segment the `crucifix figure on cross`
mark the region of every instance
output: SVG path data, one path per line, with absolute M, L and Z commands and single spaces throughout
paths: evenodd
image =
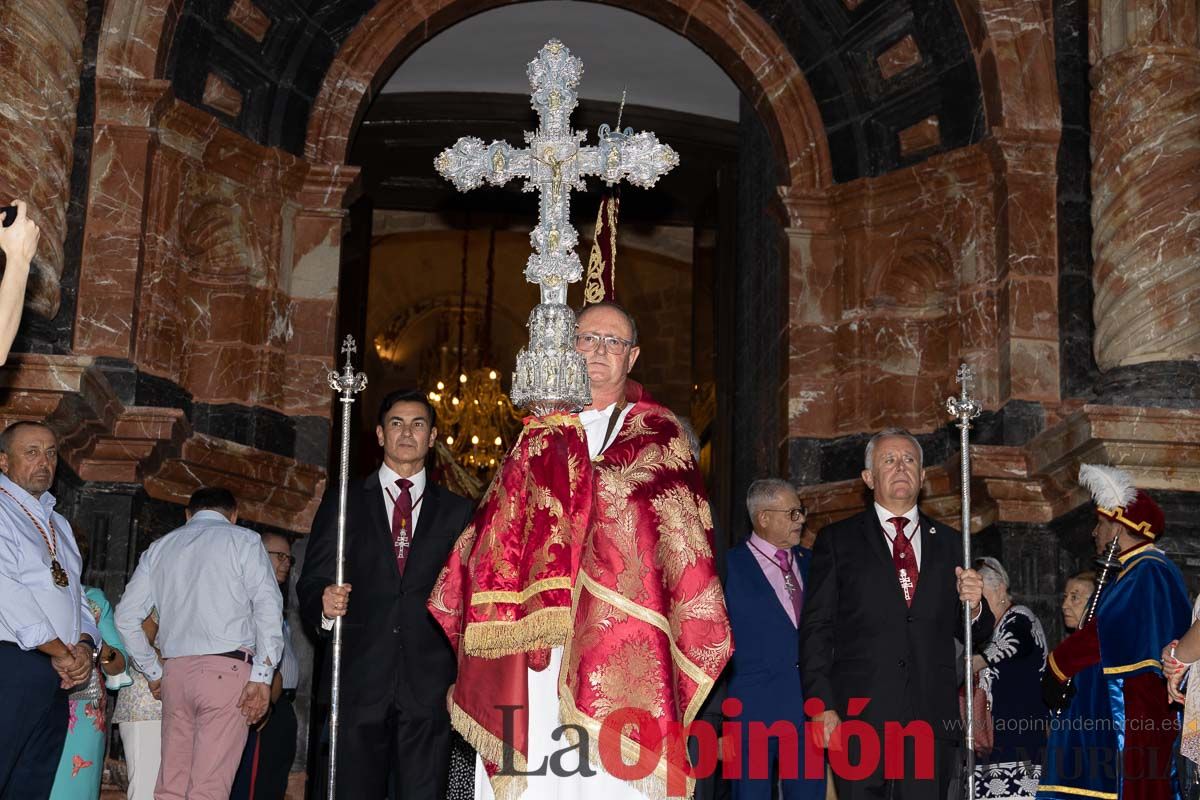
M 573 348 L 574 316 L 566 306 L 567 286 L 582 277 L 582 265 L 575 251 L 579 236 L 570 222 L 570 191 L 585 189 L 584 177 L 597 176 L 610 185 L 623 180 L 647 189 L 679 163 L 677 153 L 650 132 L 614 131 L 606 125 L 599 126 L 597 146 L 584 146 L 587 133 L 570 129 L 570 116 L 578 103 L 577 87 L 583 72 L 582 64 L 559 40 L 550 40 L 528 66 L 532 106 L 539 118 L 538 130 L 525 133 L 526 148 L 515 148 L 502 140 L 486 144 L 477 137 L 463 137 L 434 160 L 437 171 L 464 192 L 486 183 L 499 186 L 515 178 L 525 178 L 524 191 L 539 191 L 539 222 L 530 235 L 533 249 L 526 266 L 525 278 L 540 287 L 540 303 L 530 318 L 531 345 L 519 355 L 511 394 L 514 403 L 544 410 L 582 406 L 590 400 L 586 370 Z

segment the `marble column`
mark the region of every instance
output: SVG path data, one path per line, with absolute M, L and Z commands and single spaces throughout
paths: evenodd
M 1095 357 L 1102 372 L 1163 362 L 1189 362 L 1200 349 L 1200 153 L 1200 43 L 1197 39 L 1197 4 L 1180 0 L 1089 0 L 1089 47 L 1093 89 L 1091 97 L 1093 217 Z
M 3 71 L 3 95 L 0 99 L 0 141 L 6 142 L 0 162 L 0 206 L 15 198 L 26 199 L 42 232 L 26 302 L 29 308 L 50 319 L 56 315 L 59 306 L 73 151 L 87 8 L 83 0 L 23 0 L 0 5 L 0 67 Z

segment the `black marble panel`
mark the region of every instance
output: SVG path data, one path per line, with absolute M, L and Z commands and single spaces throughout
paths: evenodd
M 841 0 L 750 0 L 749 5 L 773 27 L 806 74 L 830 138 L 835 181 L 885 173 L 906 163 L 897 152 L 896 133 L 936 112 L 942 131 L 942 146 L 930 152 L 954 149 L 981 139 L 986 133 L 979 82 L 967 35 L 953 0 L 870 0 L 849 11 Z M 212 72 L 243 94 L 242 107 L 236 118 L 207 107 L 220 121 L 256 141 L 301 154 L 312 105 L 337 50 L 376 0 L 261 0 L 255 4 L 273 21 L 261 45 L 226 20 L 232 0 L 185 0 L 170 50 L 168 73 L 178 98 L 202 108 L 206 77 Z M 922 63 L 901 75 L 884 81 L 875 60 L 882 51 L 910 33 L 922 52 Z
M 1090 172 L 1089 69 L 1087 53 L 1087 0 L 1053 0 L 1056 70 L 1062 113 L 1062 134 L 1057 156 L 1057 174 L 1056 201 L 1058 224 L 1060 367 L 1060 386 L 1064 397 L 1092 399 L 1094 383 L 1099 374 L 1092 347 L 1094 337 L 1091 240 L 1092 236 Z
M 780 390 L 785 369 L 787 308 L 786 271 L 783 261 L 782 221 L 770 210 L 774 188 L 779 183 L 779 168 L 765 127 L 746 101 L 742 100 L 737 169 L 736 274 L 734 280 L 734 353 L 732 412 L 732 465 L 730 531 L 731 541 L 737 541 L 748 527 L 742 502 L 753 479 L 778 475 L 780 455 L 778 447 L 784 436 Z
M 269 409 L 238 404 L 211 404 L 195 402 L 192 395 L 173 381 L 139 371 L 130 361 L 111 358 L 99 358 L 95 361 L 122 403 L 128 406 L 142 406 L 178 408 L 183 410 L 193 429 L 197 432 L 224 439 L 297 460 L 305 464 L 324 465 L 329 446 L 330 422 L 325 418 L 313 416 L 289 416 Z
M 178 97 L 191 104 L 206 108 L 226 125 L 263 144 L 276 146 L 298 155 L 302 153 L 308 117 L 328 67 L 345 38 L 376 0 L 256 0 L 255 5 L 271 19 L 271 24 L 261 44 L 226 19 L 233 0 L 189 0 L 183 5 L 171 47 L 168 74 Z M 204 87 L 209 73 L 214 73 L 242 94 L 242 107 L 236 118 L 203 104 Z
M 1181 408 L 1200 408 L 1200 361 L 1160 361 L 1120 367 L 1102 373 L 1095 384 L 1095 402 L 1115 405 Z
M 864 468 L 864 454 L 871 434 L 855 434 L 834 439 L 790 437 L 787 444 L 789 479 L 800 486 L 858 478 Z M 1045 428 L 1045 415 L 1040 403 L 1013 400 L 997 411 L 984 413 L 973 423 L 972 444 L 1022 446 Z M 956 425 L 949 423 L 935 431 L 915 435 L 923 448 L 925 464 L 940 464 L 958 450 L 959 433 Z
M 1045 411 L 1040 403 L 1030 401 L 1010 400 L 998 412 L 984 411 L 972 424 L 973 429 L 971 440 L 973 444 L 1015 446 L 1022 446 L 1028 442 L 1045 428 Z M 957 428 L 953 428 L 953 434 L 957 440 Z

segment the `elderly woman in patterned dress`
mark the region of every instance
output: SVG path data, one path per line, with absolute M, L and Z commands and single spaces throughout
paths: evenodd
M 983 595 L 997 621 L 992 636 L 980 655 L 974 656 L 974 669 L 987 696 L 993 724 L 994 746 L 990 753 L 978 759 L 976 765 L 976 781 L 980 797 L 989 799 L 1034 797 L 1039 782 L 1047 731 L 1048 712 L 1042 700 L 1040 684 L 1048 653 L 1044 630 L 1036 615 L 1026 606 L 1014 604 L 1009 589 L 1008 574 L 997 560 L 989 557 L 978 560 L 974 565 L 984 581 Z

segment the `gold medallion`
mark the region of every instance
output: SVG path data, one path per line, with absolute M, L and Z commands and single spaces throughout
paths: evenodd
M 68 574 L 56 558 L 51 561 L 50 569 L 52 577 L 57 587 L 66 588 L 69 584 L 69 579 Z

